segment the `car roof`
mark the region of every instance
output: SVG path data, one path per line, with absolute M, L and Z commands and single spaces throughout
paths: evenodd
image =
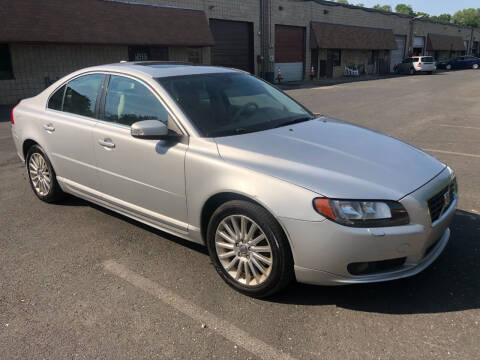
M 213 66 L 199 65 L 195 65 L 190 63 L 180 62 L 154 61 L 142 61 L 140 62 L 122 62 L 92 67 L 87 69 L 90 71 L 106 71 L 136 74 L 140 73 L 155 78 L 186 75 L 219 73 L 232 72 L 242 72 L 244 71 L 229 68 Z

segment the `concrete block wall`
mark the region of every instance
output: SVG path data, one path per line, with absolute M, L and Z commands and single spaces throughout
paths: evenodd
M 9 44 L 13 70 L 14 79 L 6 80 L 0 80 L 0 105 L 13 104 L 24 98 L 33 96 L 45 89 L 48 81 L 52 82 L 72 72 L 85 67 L 118 62 L 122 60 L 128 60 L 128 46 L 114 45 L 86 45 L 40 44 L 36 45 L 26 44 L 14 44 Z M 188 61 L 188 47 L 169 47 L 169 59 L 175 61 Z M 202 63 L 210 64 L 210 47 L 202 47 Z
M 46 86 L 45 78 L 53 81 L 83 67 L 115 62 L 122 60 L 128 60 L 128 51 L 126 46 L 94 45 L 65 45 L 43 44 L 34 45 L 30 44 L 14 44 L 9 45 L 12 63 L 14 79 L 6 80 L 0 80 L 0 105 L 12 104 L 23 98 L 34 96 L 43 90 Z
M 466 49 L 467 52 L 470 51 L 470 44 L 472 32 L 472 29 L 453 25 L 439 23 L 435 23 L 428 21 L 417 20 L 413 22 L 413 36 L 421 36 L 425 37 L 426 42 L 429 33 L 436 34 L 440 34 L 452 36 L 460 36 L 463 40 L 468 42 L 468 49 Z
M 189 47 L 169 47 L 168 56 L 169 61 L 173 61 L 188 62 L 189 60 Z M 211 51 L 210 47 L 203 47 L 200 49 L 201 53 L 201 63 L 207 65 L 211 64 Z

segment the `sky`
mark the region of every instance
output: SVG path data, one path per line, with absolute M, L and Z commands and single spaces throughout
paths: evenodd
M 480 0 L 407 0 L 349 0 L 349 3 L 353 4 L 362 3 L 367 7 L 371 7 L 376 4 L 387 5 L 391 5 L 393 10 L 398 3 L 404 3 L 412 6 L 414 10 L 428 13 L 432 15 L 438 15 L 444 13 L 448 13 L 452 14 L 457 11 L 467 8 L 480 8 Z

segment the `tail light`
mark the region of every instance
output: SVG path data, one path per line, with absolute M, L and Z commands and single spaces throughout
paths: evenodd
M 15 124 L 14 117 L 14 110 L 16 106 L 14 106 L 11 110 L 11 124 L 13 125 Z
M 419 61 L 418 66 L 421 66 L 423 64 L 420 62 Z

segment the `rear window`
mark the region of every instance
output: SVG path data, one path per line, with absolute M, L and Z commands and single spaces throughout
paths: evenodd
M 422 60 L 424 62 L 434 62 L 434 58 L 432 57 L 423 57 Z
M 412 62 L 418 62 L 419 60 L 419 58 L 417 57 L 413 58 L 412 57 Z

